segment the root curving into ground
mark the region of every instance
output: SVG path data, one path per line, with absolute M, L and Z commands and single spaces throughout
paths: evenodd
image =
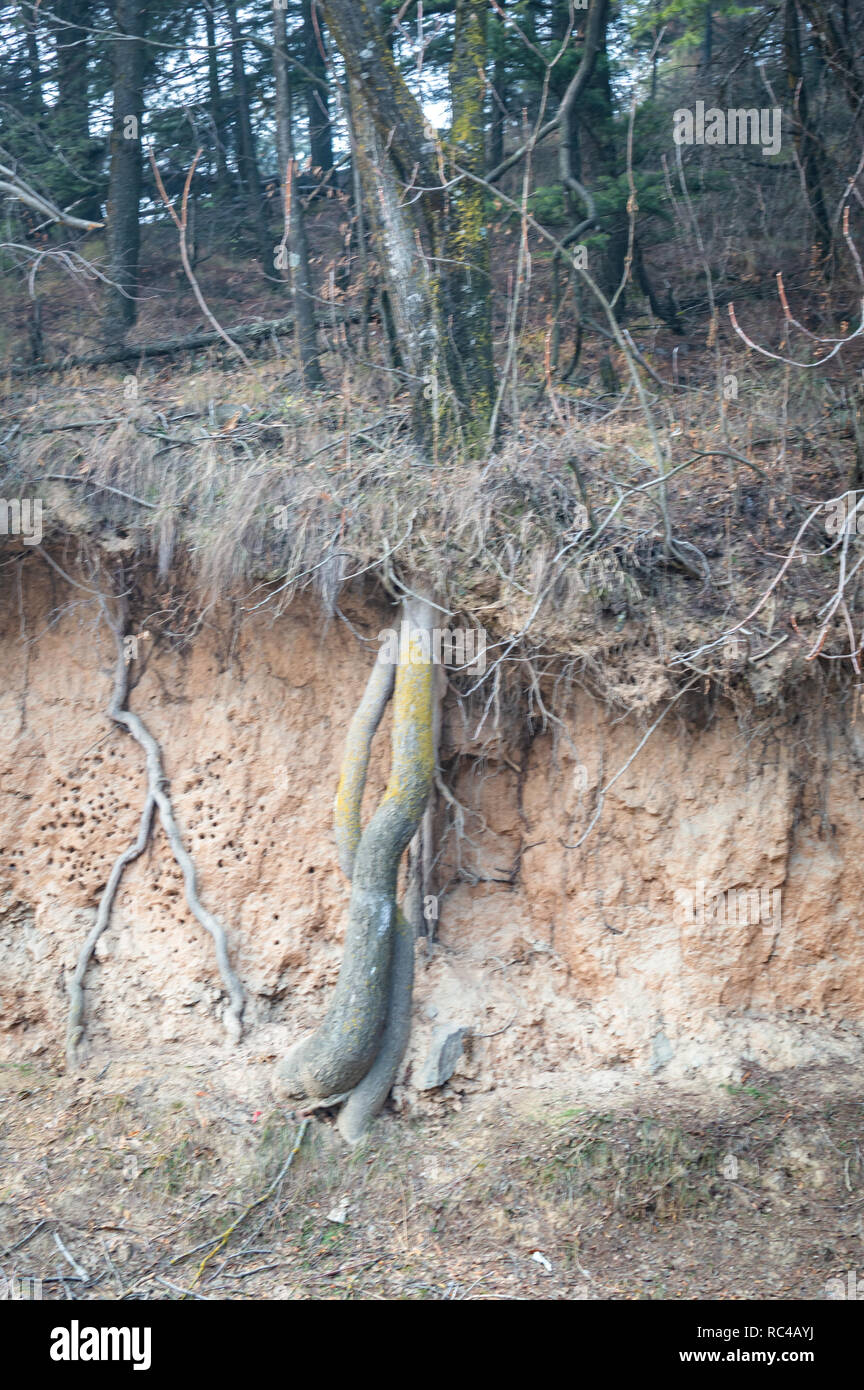
M 345 1098 L 338 1129 L 349 1144 L 358 1142 L 382 1106 L 396 1076 L 409 1036 L 414 967 L 414 926 L 396 903 L 400 859 L 420 827 L 434 779 L 437 673 L 432 654 L 433 603 L 413 596 L 403 603 L 403 641 L 395 671 L 381 652 L 349 729 L 334 815 L 339 864 L 352 884 L 343 960 L 328 1011 L 316 1031 L 293 1046 L 277 1071 L 276 1087 L 290 1097 L 303 1097 L 320 1104 L 322 1098 Z M 385 794 L 365 830 L 361 830 L 361 808 L 371 744 L 392 690 L 393 706 L 391 770 Z

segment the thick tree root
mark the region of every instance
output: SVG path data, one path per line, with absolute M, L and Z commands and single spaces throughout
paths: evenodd
M 386 1041 L 385 1053 L 391 1058 L 406 1021 L 395 1022 L 392 1039 L 390 1033 L 394 945 L 398 942 L 399 974 L 405 979 L 405 959 L 401 928 L 397 934 L 396 890 L 400 858 L 420 823 L 434 774 L 433 715 L 435 672 L 428 642 L 434 611 L 424 600 L 411 600 L 404 609 L 409 626 L 408 650 L 400 654 L 395 680 L 391 770 L 385 795 L 358 843 L 359 817 L 371 741 L 385 705 L 388 681 L 378 661 L 351 727 L 336 812 L 341 863 L 353 880 L 343 962 L 330 1007 L 317 1031 L 291 1048 L 277 1073 L 277 1085 L 289 1095 L 316 1098 L 354 1089 L 367 1076 Z M 358 1137 L 362 1118 L 375 1112 L 370 1106 L 392 1064 L 382 1058 L 382 1070 L 370 1084 L 369 1099 L 352 1102 L 346 1128 Z M 410 1019 L 410 987 L 413 974 L 413 936 L 406 1005 Z
M 435 863 L 435 825 L 437 805 L 436 790 L 440 781 L 437 768 L 443 698 L 447 680 L 442 667 L 436 667 L 433 700 L 433 749 L 436 771 L 421 822 L 409 846 L 407 861 L 407 873 L 403 906 L 404 914 L 414 929 L 415 936 L 435 937 L 438 910 L 427 915 L 426 909 L 430 898 L 434 895 L 433 879 Z
M 382 1107 L 394 1083 L 410 1037 L 414 970 L 414 927 L 397 907 L 387 1018 L 376 1057 L 368 1072 L 352 1091 L 339 1115 L 338 1128 L 345 1141 L 352 1146 L 361 1139 Z
M 386 650 L 382 647 L 349 728 L 334 809 L 334 827 L 339 867 L 349 880 L 353 877 L 354 860 L 361 836 L 361 808 L 372 742 L 394 687 L 395 664 L 382 658 Z
M 396 874 L 387 865 L 400 854 L 407 838 L 404 818 L 394 803 L 381 806 L 370 824 L 357 855 L 341 971 L 327 1012 L 317 1031 L 288 1053 L 278 1075 L 289 1095 L 316 1098 L 349 1090 L 361 1079 L 373 1061 L 385 1021 L 393 940 L 393 919 L 395 911 Z
M 194 863 L 185 847 L 175 818 L 162 763 L 159 745 L 139 717 L 127 709 L 129 670 L 124 649 L 125 609 L 119 622 L 112 620 L 106 601 L 100 596 L 102 611 L 115 638 L 117 659 L 109 716 L 132 735 L 146 753 L 147 793 L 136 841 L 115 862 L 100 901 L 96 920 L 83 946 L 74 972 L 67 983 L 70 1002 L 66 1041 L 67 1067 L 75 1067 L 77 1047 L 83 1035 L 84 994 L 83 984 L 87 968 L 97 942 L 108 924 L 117 888 L 126 865 L 141 855 L 148 841 L 154 809 L 158 809 L 160 820 L 175 859 L 183 875 L 186 899 L 191 912 L 212 938 L 220 975 L 228 997 L 224 1025 L 233 1042 L 242 1036 L 243 990 L 229 960 L 224 928 L 199 900 Z

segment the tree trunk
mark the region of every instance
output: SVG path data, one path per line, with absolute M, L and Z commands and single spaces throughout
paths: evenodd
M 701 62 L 702 71 L 706 73 L 710 72 L 713 59 L 713 9 L 712 4 L 708 3 L 705 10 Z
M 490 46 L 494 54 L 490 100 L 491 106 L 490 117 L 489 167 L 493 169 L 503 162 L 505 150 L 505 137 L 507 117 L 507 69 L 505 52 L 506 36 L 506 26 L 501 16 L 494 12 L 490 18 L 491 28 L 491 41 Z
M 489 251 L 484 189 L 474 181 L 455 182 L 449 193 L 445 222 L 444 252 L 446 271 L 441 276 L 451 379 L 461 405 L 462 427 L 470 448 L 481 447 L 488 437 L 495 395 L 492 337 Z M 454 166 L 482 176 L 485 156 L 485 128 L 486 0 L 457 0 L 450 82 L 453 121 L 448 149 Z
M 564 60 L 553 71 L 552 90 L 560 101 L 566 101 L 559 140 L 562 158 L 559 158 L 559 166 L 564 172 L 571 210 L 582 218 L 585 210 L 576 206 L 576 193 L 570 180 L 582 181 L 582 161 L 580 137 L 580 101 L 568 95 L 570 65 Z M 553 37 L 562 45 L 566 40 L 568 52 L 573 52 L 577 48 L 580 12 L 571 10 L 570 0 L 557 0 L 553 15 Z M 585 62 L 586 73 L 585 86 L 594 66 L 599 43 L 599 32 L 596 38 L 593 28 L 589 36 L 586 29 L 579 67 Z
M 293 309 L 295 314 L 297 342 L 304 382 L 309 387 L 319 386 L 323 379 L 319 363 L 314 301 L 304 212 L 296 177 L 297 165 L 294 153 L 292 104 L 292 91 L 285 48 L 286 36 L 285 12 L 276 5 L 274 9 L 274 43 L 273 54 L 276 95 L 275 102 L 276 138 L 283 206 L 288 208 L 288 247 Z
M 214 137 L 218 188 L 224 192 L 231 186 L 227 160 L 227 127 L 224 102 L 221 88 L 216 40 L 215 14 L 212 0 L 205 0 L 204 12 L 207 42 L 207 63 L 209 104 Z
M 610 74 L 607 35 L 609 10 L 606 6 L 597 61 L 590 92 L 591 102 L 590 118 L 586 115 L 585 124 L 593 139 L 594 155 L 592 162 L 592 177 L 602 176 L 612 181 L 621 173 L 614 123 L 615 116 Z M 615 295 L 623 278 L 628 244 L 628 218 L 626 208 L 626 197 L 622 194 L 603 221 L 602 228 L 607 237 L 597 278 L 602 289 L 609 298 Z M 616 313 L 620 316 L 625 310 L 626 292 L 622 291 L 616 304 Z
M 74 204 L 76 213 L 86 220 L 101 221 L 101 209 L 98 190 L 97 162 L 99 158 L 99 144 L 91 138 L 89 126 L 89 63 L 93 41 L 88 29 L 93 21 L 93 0 L 57 0 L 56 15 L 64 23 L 55 28 L 57 101 L 51 112 L 50 137 L 63 153 L 65 162 L 54 183 L 52 192 L 59 205 L 65 207 Z
M 821 268 L 826 271 L 831 258 L 832 240 L 829 219 L 825 203 L 820 167 L 820 146 L 809 121 L 808 85 L 806 81 L 802 59 L 797 5 L 796 0 L 786 0 L 784 16 L 783 46 L 788 88 L 790 93 L 795 146 L 798 156 L 808 204 L 815 226 L 816 247 Z
M 249 94 L 244 65 L 243 43 L 234 0 L 230 0 L 226 7 L 231 36 L 233 93 L 238 173 L 254 234 L 258 257 L 266 274 L 272 275 L 276 248 L 268 227 L 251 119 Z
M 20 8 L 24 30 L 27 58 L 28 84 L 26 99 L 26 108 L 29 113 L 37 117 L 41 116 L 44 110 L 44 100 L 41 65 L 37 32 L 37 13 L 27 5 L 21 3 Z
M 327 65 L 322 47 L 321 26 L 314 0 L 302 0 L 303 35 L 304 41 L 304 65 L 317 81 L 306 83 L 306 94 L 311 166 L 317 172 L 326 173 L 333 167 L 332 137 L 327 76 Z
M 855 54 L 847 33 L 842 33 L 836 24 L 828 0 L 800 0 L 801 8 L 811 26 L 815 41 L 822 57 L 837 78 L 857 121 L 861 119 L 864 108 L 864 77 L 859 69 Z
M 109 346 L 121 344 L 129 327 L 136 321 L 140 238 L 139 208 L 142 181 L 140 128 L 143 114 L 144 32 L 144 8 L 142 0 L 115 0 L 114 23 L 121 36 L 112 43 L 113 79 L 113 104 L 107 220 L 108 273 L 112 284 L 107 293 L 103 316 L 103 340 Z
M 481 204 L 451 187 L 446 200 L 442 189 L 438 148 L 421 109 L 399 72 L 368 0 L 321 0 L 324 19 L 345 63 L 357 153 L 367 204 L 373 219 L 397 334 L 413 397 L 415 427 L 425 447 L 436 456 L 439 443 L 472 442 L 482 436 L 482 413 L 487 408 L 477 382 L 487 380 L 488 353 L 482 342 L 490 292 L 488 276 L 482 269 L 486 255 Z M 470 76 L 460 85 L 460 114 L 468 116 L 458 155 L 475 164 L 482 119 L 477 117 L 477 83 Z M 468 337 L 473 330 L 483 350 L 477 376 L 449 335 L 465 329 L 456 322 L 470 308 Z M 445 248 L 452 237 L 481 257 L 479 265 L 451 264 Z M 460 43 L 467 46 L 469 34 L 480 38 L 476 14 L 485 6 L 465 5 Z M 474 25 L 465 27 L 465 14 Z
M 384 277 L 387 308 L 392 319 L 392 334 L 412 397 L 412 420 L 417 439 L 434 453 L 442 431 L 443 363 L 433 285 L 426 258 L 419 253 L 413 225 L 377 129 L 367 109 L 362 88 L 352 83 L 350 88 L 354 140 L 360 174 Z

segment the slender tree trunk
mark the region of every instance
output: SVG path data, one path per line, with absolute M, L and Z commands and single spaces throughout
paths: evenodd
M 284 192 L 287 170 L 294 156 L 292 122 L 292 98 L 285 46 L 286 40 L 285 12 L 277 5 L 274 9 L 273 23 L 274 31 L 273 61 L 275 85 L 275 107 L 276 139 L 280 187 Z
M 19 7 L 23 23 L 27 56 L 28 84 L 26 99 L 27 110 L 36 117 L 41 116 L 44 110 L 44 100 L 41 65 L 37 32 L 36 12 L 27 5 L 22 3 Z
M 288 208 L 288 244 L 291 288 L 298 346 L 304 383 L 310 387 L 319 386 L 323 380 L 318 357 L 314 302 L 305 219 L 296 173 L 297 169 L 293 136 L 292 89 L 285 48 L 286 27 L 284 10 L 274 6 L 274 44 L 273 55 L 276 96 L 275 103 L 277 147 L 283 206 Z
M 355 149 L 365 200 L 377 246 L 394 330 L 412 396 L 413 425 L 419 440 L 434 451 L 440 437 L 443 409 L 448 400 L 445 362 L 430 254 L 435 254 L 442 198 L 433 210 L 428 194 L 410 202 L 404 196 L 404 188 L 416 170 L 418 184 L 429 189 L 440 183 L 433 140 L 427 135 L 425 117 L 404 81 L 387 46 L 368 0 L 322 0 L 322 10 L 328 29 L 345 62 Z
M 272 274 L 274 264 L 275 246 L 268 226 L 252 127 L 248 86 L 245 73 L 243 43 L 234 0 L 230 0 L 226 7 L 231 36 L 233 93 L 238 172 L 255 238 L 258 256 L 265 273 Z
M 449 373 L 462 408 L 462 427 L 470 444 L 479 446 L 487 440 L 495 397 L 488 234 L 485 213 L 485 193 L 481 186 L 467 179 L 453 185 L 449 193 L 445 219 L 446 233 L 444 241 L 445 273 L 441 276 L 450 366 Z M 450 82 L 453 122 L 450 137 L 450 154 L 454 165 L 478 176 L 483 174 L 485 153 L 485 128 L 486 0 L 457 0 Z
M 413 423 L 418 438 L 429 447 L 440 437 L 443 389 L 443 358 L 431 279 L 425 257 L 419 253 L 414 227 L 376 127 L 367 108 L 361 86 L 351 84 L 352 119 L 361 180 L 374 231 L 385 284 L 386 308 L 381 297 L 386 326 L 401 360 L 413 398 Z M 388 325 L 385 316 L 389 314 L 393 324 Z
M 710 2 L 706 7 L 704 19 L 703 38 L 701 61 L 702 70 L 706 73 L 710 72 L 713 59 L 713 7 Z
M 58 0 L 55 11 L 60 22 L 55 31 L 56 53 L 56 76 L 58 96 L 57 110 L 62 124 L 62 133 L 69 144 L 64 152 L 73 164 L 88 149 L 90 136 L 89 125 L 88 63 L 90 54 L 90 40 L 87 29 L 92 20 L 92 6 L 89 0 Z
M 317 81 L 306 83 L 306 95 L 310 148 L 310 160 L 313 170 L 327 173 L 333 167 L 332 136 L 328 84 L 327 64 L 322 48 L 321 23 L 315 0 L 302 0 L 303 35 L 304 39 L 304 65 Z
M 68 162 L 58 174 L 52 192 L 61 206 L 75 205 L 76 213 L 87 220 L 101 220 L 97 165 L 100 155 L 99 142 L 93 140 L 90 133 L 89 64 L 94 42 L 88 30 L 93 21 L 93 0 L 58 0 L 55 13 L 62 23 L 55 28 L 57 101 L 51 112 L 50 135 Z
M 794 138 L 809 207 L 815 226 L 816 249 L 821 267 L 826 270 L 831 257 L 832 243 L 830 224 L 824 196 L 820 167 L 820 149 L 809 119 L 808 85 L 806 81 L 801 50 L 798 12 L 796 0 L 786 0 L 783 37 L 784 57 L 793 123 Z
M 350 107 L 350 96 L 347 87 L 343 87 L 341 95 L 351 144 L 351 168 L 353 215 L 353 238 L 360 269 L 360 282 L 363 288 L 363 306 L 361 312 L 361 336 L 364 355 L 368 359 L 370 350 L 369 323 L 376 295 L 381 302 L 381 317 L 385 327 L 385 336 L 393 370 L 400 370 L 401 364 L 394 360 L 394 344 L 390 332 L 380 291 L 370 275 L 366 212 L 364 204 L 363 187 L 356 143 L 355 129 Z M 349 264 L 349 279 L 352 270 Z
M 589 100 L 591 82 L 596 78 L 597 63 L 603 49 L 608 19 L 609 0 L 592 0 L 585 21 L 579 59 L 574 72 L 567 79 L 566 68 L 562 69 L 561 78 L 563 90 L 559 92 L 559 106 L 557 116 L 559 127 L 558 161 L 560 178 L 565 189 L 571 213 L 580 214 L 578 223 L 568 236 L 568 242 L 592 225 L 597 225 L 595 200 L 582 181 L 582 152 L 579 133 L 583 102 Z M 571 23 L 575 26 L 577 18 L 575 9 L 571 14 L 568 2 L 566 15 L 560 5 L 556 10 L 557 27 L 555 36 L 561 41 L 565 40 Z M 592 119 L 587 122 L 597 140 L 595 128 L 601 122 Z
M 112 286 L 108 289 L 103 316 L 103 339 L 109 347 L 121 344 L 129 327 L 136 321 L 140 238 L 139 208 L 142 180 L 141 151 L 141 124 L 143 113 L 144 46 L 142 41 L 144 29 L 144 6 L 141 0 L 115 0 L 114 24 L 120 36 L 112 43 L 113 81 L 113 104 L 107 220 L 108 271 Z
M 608 22 L 608 11 L 607 7 L 596 67 L 592 83 L 592 117 L 589 124 L 594 143 L 595 154 L 593 176 L 602 175 L 612 180 L 621 172 L 614 123 L 615 117 L 611 83 L 607 38 Z M 616 293 L 623 277 L 628 243 L 628 220 L 625 199 L 622 195 L 603 222 L 602 229 L 607 235 L 598 277 L 601 288 L 610 297 Z M 625 308 L 626 292 L 622 292 L 617 302 L 616 312 L 621 315 Z
M 44 359 L 44 339 L 42 323 L 41 302 L 35 288 L 30 299 L 29 339 L 30 361 L 34 364 L 41 363 Z
M 811 26 L 814 38 L 822 58 L 836 76 L 853 111 L 856 121 L 860 120 L 864 111 L 864 78 L 859 67 L 853 46 L 849 41 L 848 32 L 842 32 L 835 22 L 828 0 L 800 0 L 801 8 Z
M 529 67 L 525 72 L 530 74 L 530 80 L 522 102 L 522 109 L 530 125 L 534 124 L 539 113 L 542 87 L 542 69 L 529 56 L 530 50 L 526 50 L 525 55 L 529 62 Z M 519 8 L 518 22 L 520 27 L 534 49 L 538 48 L 542 43 L 538 30 L 538 21 L 546 4 L 546 0 L 523 0 Z
M 488 21 L 491 26 L 490 35 L 490 46 L 494 54 L 492 73 L 492 90 L 490 96 L 490 120 L 489 167 L 494 169 L 503 162 L 505 149 L 505 136 L 507 116 L 507 70 L 505 53 L 506 29 L 503 18 L 494 11 Z M 506 6 L 502 3 L 500 7 L 502 11 Z
M 633 263 L 635 276 L 641 290 L 648 300 L 653 314 L 677 334 L 683 334 L 677 307 L 672 296 L 665 304 L 658 295 L 645 265 L 642 246 L 638 235 L 634 238 Z
M 578 47 L 578 31 L 585 12 L 571 9 L 571 0 L 556 0 L 552 16 L 552 36 L 560 45 L 567 41 L 567 53 L 573 53 Z M 569 171 L 575 179 L 582 181 L 581 152 L 579 130 L 579 103 L 574 101 L 569 104 L 560 138 L 567 144 Z M 562 63 L 557 66 L 553 74 L 552 90 L 559 99 L 563 96 L 570 73 L 570 64 Z
M 208 87 L 210 111 L 214 134 L 217 176 L 217 185 L 220 191 L 225 191 L 231 186 L 227 160 L 227 126 L 224 101 L 220 81 L 213 0 L 205 0 L 204 13 L 208 49 L 207 54 Z
M 327 27 L 342 56 L 347 74 L 356 147 L 366 201 L 373 219 L 394 322 L 413 397 L 415 427 L 427 449 L 452 436 L 471 442 L 481 434 L 477 412 L 487 409 L 477 383 L 485 380 L 491 346 L 482 343 L 489 291 L 488 271 L 483 273 L 485 222 L 481 203 L 442 189 L 438 147 L 421 109 L 399 72 L 368 0 L 320 0 Z M 482 100 L 477 114 L 480 75 L 460 85 L 459 100 L 465 138 L 454 143 L 452 163 L 482 161 Z M 474 332 L 480 352 L 479 374 L 464 360 L 451 333 Z M 446 250 L 451 238 L 461 238 L 462 251 L 481 256 L 478 264 L 462 253 L 454 265 Z M 479 24 L 464 29 L 460 45 L 473 33 L 479 40 Z M 454 284 L 468 289 L 469 301 L 460 301 Z M 456 321 L 469 307 L 468 330 Z M 481 6 L 466 5 L 469 16 Z

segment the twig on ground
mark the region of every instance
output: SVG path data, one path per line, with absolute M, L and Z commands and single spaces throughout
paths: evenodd
M 200 1280 L 209 1261 L 224 1248 L 233 1233 L 252 1212 L 268 1200 L 273 1195 L 291 1167 L 300 1148 L 310 1122 L 308 1117 L 302 1120 L 297 1133 L 294 1144 L 286 1161 L 277 1176 L 264 1193 L 249 1204 L 222 1234 L 218 1237 L 213 1249 L 202 1260 L 192 1282 L 193 1288 Z M 180 1256 L 171 1261 L 172 1265 L 186 1256 Z
M 85 1283 L 89 1282 L 90 1277 L 86 1270 L 77 1262 L 65 1246 L 58 1233 L 56 1231 L 52 1233 L 55 1244 L 69 1264 L 77 1278 Z

